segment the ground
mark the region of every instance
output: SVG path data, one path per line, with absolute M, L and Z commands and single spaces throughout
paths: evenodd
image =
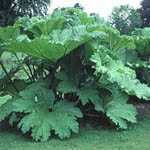
M 150 119 L 146 119 L 142 121 L 141 121 L 136 125 L 132 126 L 129 130 L 125 131 L 116 131 L 108 129 L 93 129 L 88 127 L 88 128 L 81 129 L 80 134 L 76 135 L 74 135 L 69 139 L 61 141 L 57 139 L 52 139 L 47 142 L 41 143 L 37 143 L 32 141 L 28 138 L 23 136 L 19 133 L 17 133 L 13 131 L 10 132 L 6 131 L 0 132 L 0 150 L 150 150 Z

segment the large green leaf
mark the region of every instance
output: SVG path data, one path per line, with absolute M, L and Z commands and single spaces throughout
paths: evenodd
M 107 80 L 111 82 L 112 83 L 116 83 L 118 84 L 120 88 L 130 95 L 134 95 L 141 99 L 141 98 L 146 100 L 150 100 L 150 86 L 149 88 L 146 84 L 142 84 L 136 77 L 136 75 L 135 71 L 130 68 L 125 66 L 121 61 L 113 60 L 110 56 L 106 55 L 107 57 L 107 61 L 108 62 L 104 63 L 100 50 L 93 55 L 91 60 L 96 64 L 95 68 L 96 70 L 96 74 L 103 74 L 103 78 L 104 76 L 106 81 Z M 101 80 L 100 81 L 101 83 Z
M 8 42 L 8 40 L 16 38 L 19 34 L 19 30 L 17 26 L 9 26 L 7 27 L 3 28 L 5 27 L 0 27 L 0 41 L 5 42 Z M 6 43 L 2 43 L 4 44 Z
M 100 98 L 98 90 L 94 87 L 93 86 L 87 87 L 86 86 L 78 90 L 77 95 L 78 95 L 80 99 L 82 104 L 84 105 L 90 102 L 93 104 L 94 104 L 95 108 L 95 110 L 100 111 L 104 111 L 103 108 L 103 100 Z
M 114 61 L 116 62 L 112 62 L 109 68 L 109 71 L 107 72 L 108 78 L 109 81 L 113 83 L 115 83 L 116 82 L 121 88 L 123 90 L 130 95 L 134 95 L 141 99 L 142 98 L 146 100 L 150 100 L 150 87 L 149 87 L 145 84 L 140 83 L 140 82 L 136 77 L 136 76 L 135 72 L 131 69 L 125 66 L 120 62 Z
M 40 84 L 33 84 L 26 88 L 24 91 L 20 92 L 20 98 L 16 100 L 13 104 L 13 111 L 17 112 L 21 112 L 25 113 L 24 117 L 21 120 L 18 125 L 18 126 L 24 134 L 25 133 L 31 130 L 33 139 L 42 141 L 47 141 L 50 136 L 52 131 L 55 131 L 55 134 L 59 136 L 61 139 L 65 138 L 70 137 L 71 133 L 72 132 L 77 133 L 79 129 L 79 126 L 77 121 L 77 117 L 82 117 L 82 115 L 79 109 L 74 107 L 73 104 L 66 101 L 55 102 L 55 100 L 53 92 L 44 87 Z
M 0 97 L 0 107 L 6 103 L 6 102 L 12 98 L 10 95 L 8 95 Z
M 12 102 L 13 101 L 11 96 L 9 95 L 4 96 L 0 97 L 0 121 L 4 120 L 7 116 L 8 118 L 8 114 L 9 116 L 12 112 L 13 111 Z
M 70 75 L 70 77 L 63 71 L 61 71 L 56 74 L 56 78 L 60 80 L 59 85 L 58 83 L 57 89 L 59 92 L 66 93 L 76 93 L 77 92 L 77 88 L 78 88 L 74 80 Z
M 86 26 L 76 26 L 78 27 L 73 27 L 69 29 L 65 29 L 61 31 L 59 30 L 57 30 L 53 32 L 48 36 L 42 36 L 38 38 L 32 39 L 34 40 L 29 39 L 26 35 L 22 35 L 15 40 L 11 41 L 6 47 L 10 52 L 21 52 L 40 58 L 47 59 L 51 61 L 56 61 L 62 57 L 66 55 L 92 38 L 93 35 L 86 30 Z
M 16 22 L 16 25 L 18 25 L 22 27 L 26 31 L 33 33 L 34 37 L 44 35 L 49 35 L 53 30 L 62 29 L 64 26 L 64 21 L 65 21 L 64 17 L 60 16 L 53 17 L 49 16 L 45 17 L 34 17 L 30 18 L 28 17 L 24 17 L 20 19 Z
M 19 61 L 18 63 L 17 59 L 14 54 L 13 54 L 9 52 L 6 51 L 4 52 L 3 53 L 0 57 L 1 62 L 5 68 L 8 74 L 11 72 L 13 71 L 11 70 L 16 70 L 16 73 L 18 69 L 19 71 L 19 65 L 20 67 Z M 0 80 L 7 76 L 6 72 L 4 71 L 1 65 L 0 66 Z M 23 58 L 23 55 L 19 55 L 22 56 Z
M 91 102 L 95 107 L 96 110 L 99 111 L 103 111 L 102 104 L 102 99 L 100 98 L 98 90 L 93 85 L 89 86 L 90 85 L 84 85 L 84 86 L 79 88 L 76 83 L 73 77 L 67 75 L 65 72 L 62 71 L 58 73 L 57 74 L 56 76 L 60 81 L 57 88 L 58 91 L 66 94 L 67 93 L 75 93 L 79 98 L 82 104 L 85 105 Z
M 106 114 L 118 127 L 119 125 L 119 128 L 123 129 L 127 129 L 127 122 L 134 123 L 136 123 L 136 114 L 137 114 L 136 110 L 134 106 L 130 104 L 122 104 L 114 102 L 112 102 L 108 104 L 106 110 L 107 108 L 106 113 Z
M 128 125 L 128 121 L 130 123 L 136 123 L 137 120 L 136 119 L 137 112 L 135 107 L 131 104 L 128 104 L 128 95 L 117 88 L 117 86 L 111 85 L 110 84 L 107 88 L 110 90 L 111 94 L 110 96 L 105 98 L 105 104 L 104 108 L 105 110 L 106 116 L 110 118 L 113 123 L 118 127 L 122 129 L 127 129 Z M 107 103 L 106 101 L 107 99 Z

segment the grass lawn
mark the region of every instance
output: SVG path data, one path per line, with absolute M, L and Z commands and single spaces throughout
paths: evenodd
M 142 121 L 138 124 L 131 128 L 127 131 L 118 132 L 118 131 L 99 129 L 90 129 L 92 128 L 81 129 L 80 134 L 76 135 L 73 135 L 71 139 L 69 139 L 61 141 L 57 139 L 52 139 L 47 142 L 43 143 L 38 143 L 34 142 L 18 133 L 4 131 L 0 133 L 0 150 L 150 150 L 150 119 L 146 119 L 145 121 Z

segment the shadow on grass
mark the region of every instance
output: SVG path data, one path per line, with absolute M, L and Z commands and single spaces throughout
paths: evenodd
M 124 131 L 118 131 L 111 129 L 106 129 L 99 127 L 95 129 L 89 126 L 87 127 L 81 128 L 80 133 L 76 135 L 71 135 L 73 136 L 69 139 L 61 140 L 55 137 L 51 138 L 48 142 L 39 143 L 41 142 L 35 142 L 27 135 L 25 136 L 21 135 L 21 133 L 11 129 L 1 131 L 0 134 L 0 150 L 129 150 L 150 150 L 150 119 L 149 117 L 145 119 L 140 121 L 137 125 L 132 125 L 128 130 Z

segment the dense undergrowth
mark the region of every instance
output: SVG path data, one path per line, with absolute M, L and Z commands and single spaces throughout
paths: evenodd
M 132 36 L 122 35 L 115 29 L 106 23 L 101 21 L 98 17 L 90 16 L 81 10 L 76 8 L 66 8 L 59 10 L 55 10 L 51 16 L 43 17 L 21 18 L 12 26 L 0 28 L 0 58 L 0 96 L 0 121 L 6 119 L 12 126 L 16 126 L 24 133 L 31 133 L 31 136 L 37 141 L 46 141 L 52 135 L 57 135 L 61 139 L 70 137 L 71 133 L 78 133 L 79 129 L 79 119 L 85 117 L 87 113 L 97 112 L 98 115 L 103 114 L 118 129 L 127 129 L 129 123 L 136 123 L 137 112 L 135 106 L 130 102 L 131 96 L 140 102 L 142 102 L 150 100 L 150 82 L 149 75 L 150 63 L 149 61 L 150 51 L 149 47 L 150 43 L 150 28 L 140 29 L 135 30 Z

